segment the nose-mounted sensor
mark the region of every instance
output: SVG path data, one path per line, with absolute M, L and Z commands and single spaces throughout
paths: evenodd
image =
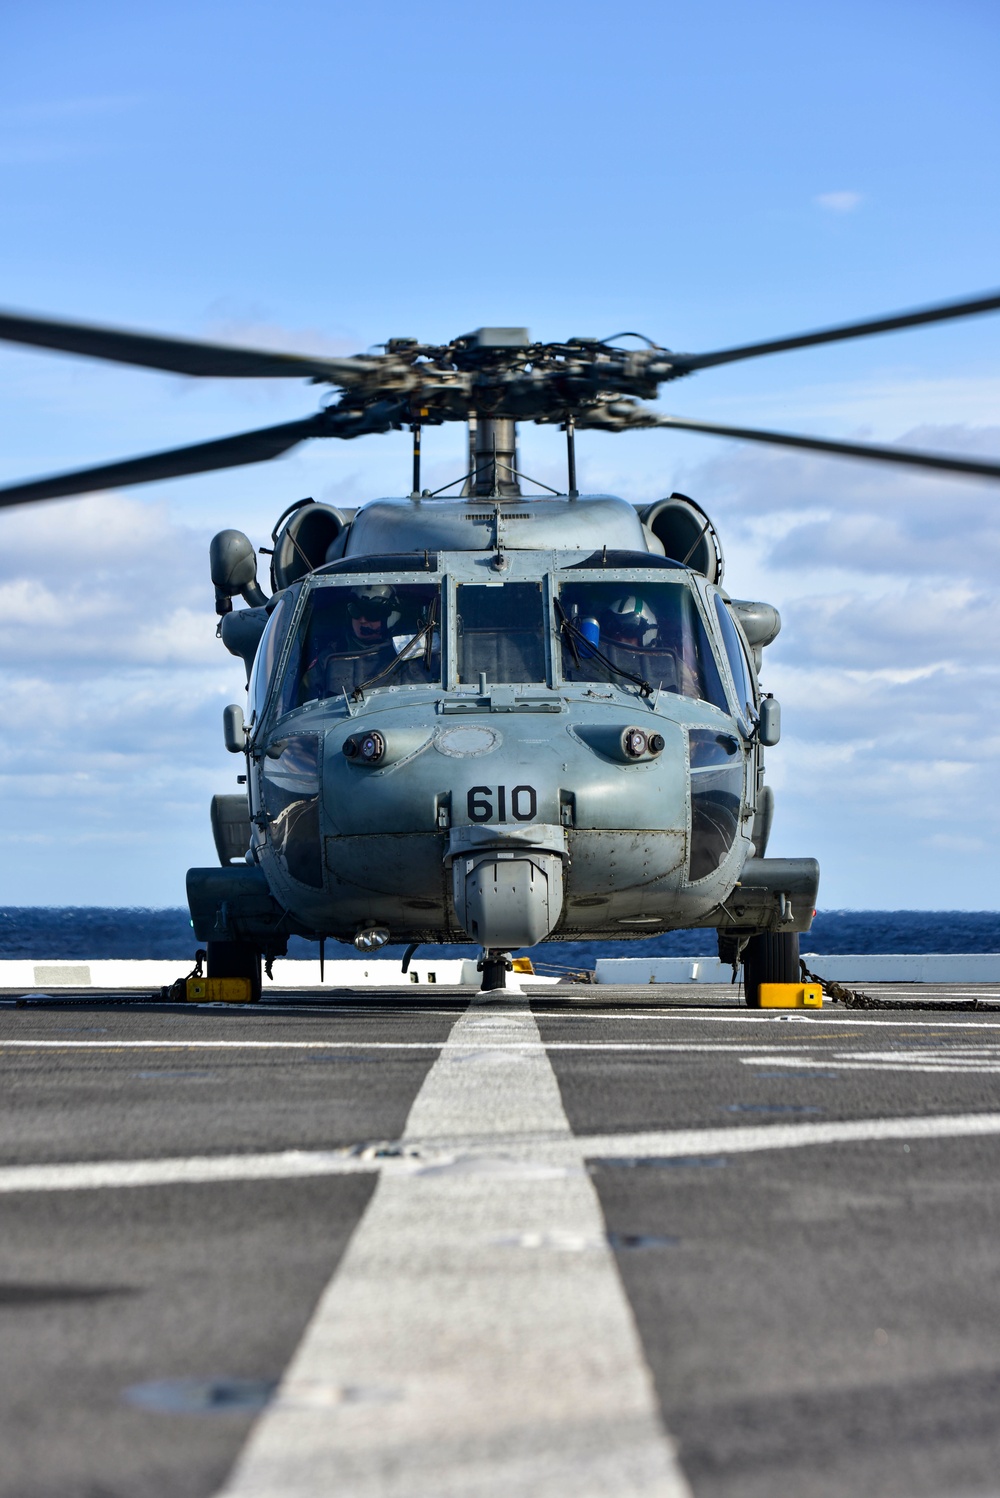
M 359 760 L 367 764 L 377 764 L 385 755 L 385 741 L 382 734 L 373 730 L 360 735 L 352 735 L 343 742 L 343 753 L 348 759 Z
M 643 730 L 637 727 L 630 727 L 623 730 L 621 743 L 626 756 L 631 759 L 640 759 L 650 755 L 656 755 L 662 752 L 665 746 L 665 739 L 661 734 L 657 733 L 648 734 Z

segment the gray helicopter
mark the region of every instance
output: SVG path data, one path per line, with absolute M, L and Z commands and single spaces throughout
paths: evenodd
M 758 683 L 763 652 L 781 628 L 773 606 L 728 595 L 720 536 L 697 501 L 677 493 L 641 508 L 615 496 L 577 492 L 576 431 L 666 427 L 997 479 L 1000 463 L 677 419 L 645 406 L 663 383 L 717 364 L 998 309 L 1000 293 L 698 356 L 677 354 L 629 334 L 538 344 L 521 328 L 484 328 L 440 346 L 393 338 L 380 353 L 344 358 L 309 358 L 0 313 L 0 339 L 190 375 L 305 378 L 335 386 L 340 395 L 313 416 L 228 438 L 0 489 L 0 507 L 265 461 L 312 437 L 348 437 L 408 428 L 414 437 L 411 493 L 346 510 L 304 499 L 284 510 L 271 536 L 269 594 L 259 584 L 255 546 L 238 530 L 215 536 L 210 559 L 222 643 L 247 666 L 248 706 L 225 709 L 225 746 L 245 758 L 244 794 L 215 796 L 210 810 L 220 866 L 188 872 L 187 893 L 196 937 L 207 946 L 208 976 L 249 978 L 254 995 L 292 934 L 374 951 L 387 943 L 472 943 L 481 948 L 482 988 L 503 988 L 514 950 L 550 941 L 639 939 L 681 928 L 714 927 L 721 958 L 743 968 L 747 1004 L 758 1004 L 760 983 L 797 980 L 799 934 L 811 926 L 820 873 L 814 858 L 767 858 L 775 800 L 764 776 L 764 750 L 779 742 L 780 706 Z M 567 490 L 523 494 L 516 423 L 557 424 L 566 435 Z M 467 471 L 441 490 L 421 489 L 421 430 L 449 420 L 468 423 Z

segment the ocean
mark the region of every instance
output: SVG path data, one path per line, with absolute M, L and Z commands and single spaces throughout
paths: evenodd
M 196 948 L 187 909 L 145 909 L 90 907 L 9 907 L 0 909 L 0 957 L 65 960 L 136 959 L 192 959 Z M 802 937 L 802 950 L 824 954 L 841 953 L 1000 952 L 1000 911 L 871 911 L 835 910 L 818 912 L 811 931 Z M 599 956 L 715 955 L 715 932 L 705 929 L 676 932 L 642 941 L 575 943 L 547 943 L 531 952 L 541 962 L 590 967 Z M 478 949 L 460 946 L 426 946 L 419 956 L 439 959 L 475 955 Z M 290 958 L 317 959 L 319 945 L 292 937 L 288 954 Z M 351 945 L 329 942 L 326 949 L 328 958 L 361 958 Z M 386 946 L 379 956 L 401 958 L 404 947 Z

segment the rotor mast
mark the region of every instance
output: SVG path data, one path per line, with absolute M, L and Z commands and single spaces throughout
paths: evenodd
M 471 494 L 476 497 L 513 498 L 521 496 L 521 491 L 517 473 L 518 467 L 516 423 L 511 419 L 479 416 L 474 423 L 470 422 L 470 446 L 474 451 L 473 474 L 470 484 Z
M 521 494 L 518 472 L 517 435 L 514 419 L 478 412 L 469 421 L 470 478 L 464 492 L 478 498 L 519 498 Z M 530 334 L 526 328 L 481 328 L 467 338 L 472 348 L 483 351 L 484 361 L 488 363 L 491 350 L 497 350 L 502 360 L 507 351 L 529 346 Z

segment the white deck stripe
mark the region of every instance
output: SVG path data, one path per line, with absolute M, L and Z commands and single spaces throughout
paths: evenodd
M 224 1492 L 230 1498 L 571 1498 L 690 1498 L 661 1424 L 651 1379 L 605 1233 L 601 1209 L 562 1107 L 558 1086 L 525 1001 L 474 1001 L 427 1077 L 410 1115 L 404 1140 L 420 1139 L 425 1149 L 466 1140 L 478 1155 L 409 1175 L 386 1171 L 282 1382 L 275 1404 L 261 1417 Z M 515 1159 L 526 1133 L 556 1143 L 564 1164 L 546 1167 Z M 470 1063 L 466 1042 L 512 1039 L 532 1043 Z M 587 1245 L 580 1253 L 525 1250 L 516 1243 L 553 1240 Z
M 744 1056 L 740 1058 L 744 1065 L 753 1066 L 770 1065 L 790 1070 L 814 1069 L 818 1070 L 894 1072 L 912 1074 L 991 1074 L 1000 1071 L 1000 1060 L 989 1061 L 982 1058 L 957 1057 L 950 1061 L 945 1059 L 922 1061 L 915 1057 L 911 1061 L 888 1055 L 880 1061 L 867 1060 L 861 1061 L 846 1060 L 833 1057 L 823 1060 L 787 1057 Z
M 965 1011 L 957 1017 L 952 1009 L 936 1012 L 933 1020 L 927 1019 L 925 1011 L 906 1019 L 879 1018 L 871 1011 L 853 1011 L 833 1014 L 828 1006 L 823 1012 L 758 1010 L 737 1009 L 714 1013 L 706 1010 L 677 1009 L 677 1015 L 685 1020 L 710 1023 L 803 1024 L 826 1029 L 832 1026 L 840 1028 L 884 1027 L 912 1029 L 919 1025 L 924 1029 L 982 1029 L 987 1030 L 1000 1029 L 1000 1022 L 973 1018 L 975 1011 Z M 619 1018 L 610 1009 L 602 1018 Z M 544 1016 L 550 1020 L 564 1016 Z M 662 1017 L 662 1011 L 657 1011 L 658 1017 Z
M 0 1167 L 0 1193 L 119 1188 L 301 1178 L 377 1170 L 379 1161 L 352 1155 L 346 1151 L 289 1151 L 267 1153 L 114 1161 L 98 1161 Z
M 40 1039 L 0 1039 L 0 1051 L 7 1048 L 29 1049 L 126 1051 L 131 1049 L 148 1050 L 246 1049 L 281 1050 L 312 1050 L 331 1051 L 339 1049 L 356 1050 L 371 1049 L 440 1050 L 442 1041 L 397 1042 L 347 1041 L 328 1040 L 314 1041 L 251 1040 L 243 1038 L 220 1040 L 139 1040 L 76 1041 Z
M 653 1132 L 592 1136 L 578 1140 L 588 1158 L 672 1158 L 742 1153 L 820 1145 L 993 1136 L 1000 1134 L 1000 1113 L 869 1119 Z
M 564 1128 L 532 1134 L 528 1128 L 509 1135 L 502 1142 L 504 1155 L 497 1161 L 498 1138 L 488 1130 L 484 1136 L 416 1138 L 408 1135 L 405 1145 L 322 1151 L 290 1151 L 250 1154 L 9 1166 L 0 1168 L 0 1193 L 129 1188 L 221 1182 L 297 1179 L 378 1171 L 387 1176 L 424 1177 L 445 1173 L 537 1175 L 539 1179 L 555 1178 L 578 1168 L 581 1159 L 651 1159 L 754 1152 L 843 1143 L 875 1143 L 893 1140 L 988 1137 L 1000 1134 L 1000 1113 L 867 1119 L 567 1137 Z M 496 1063 L 510 1070 L 509 1055 L 496 1055 Z
M 92 1051 L 104 1053 L 132 1050 L 175 1052 L 206 1050 L 275 1050 L 335 1052 L 440 1051 L 442 1041 L 395 1042 L 363 1040 L 349 1041 L 269 1042 L 234 1039 L 225 1041 L 110 1041 L 106 1042 L 26 1040 L 0 1041 L 0 1056 L 7 1047 L 20 1051 L 69 1052 Z M 772 1060 L 773 1043 L 768 1041 L 728 1042 L 678 1042 L 637 1040 L 618 1042 L 592 1041 L 548 1041 L 544 1047 L 548 1052 L 701 1053 L 714 1054 L 731 1053 L 757 1060 L 758 1054 Z M 968 1048 L 950 1046 L 913 1053 L 884 1052 L 885 1060 L 899 1060 L 902 1054 L 912 1054 L 915 1060 L 939 1056 L 943 1059 L 959 1055 Z M 521 1041 L 490 1044 L 490 1050 L 522 1051 L 531 1048 Z M 800 1037 L 801 1049 L 823 1053 L 825 1048 L 820 1042 Z M 482 1042 L 471 1041 L 454 1045 L 471 1055 L 483 1050 Z M 798 1065 L 798 1049 L 782 1057 L 782 1064 Z M 1000 1046 L 976 1048 L 1000 1059 Z M 858 1060 L 881 1059 L 882 1053 L 859 1053 Z M 843 1037 L 832 1035 L 827 1038 L 830 1045 L 842 1041 Z

